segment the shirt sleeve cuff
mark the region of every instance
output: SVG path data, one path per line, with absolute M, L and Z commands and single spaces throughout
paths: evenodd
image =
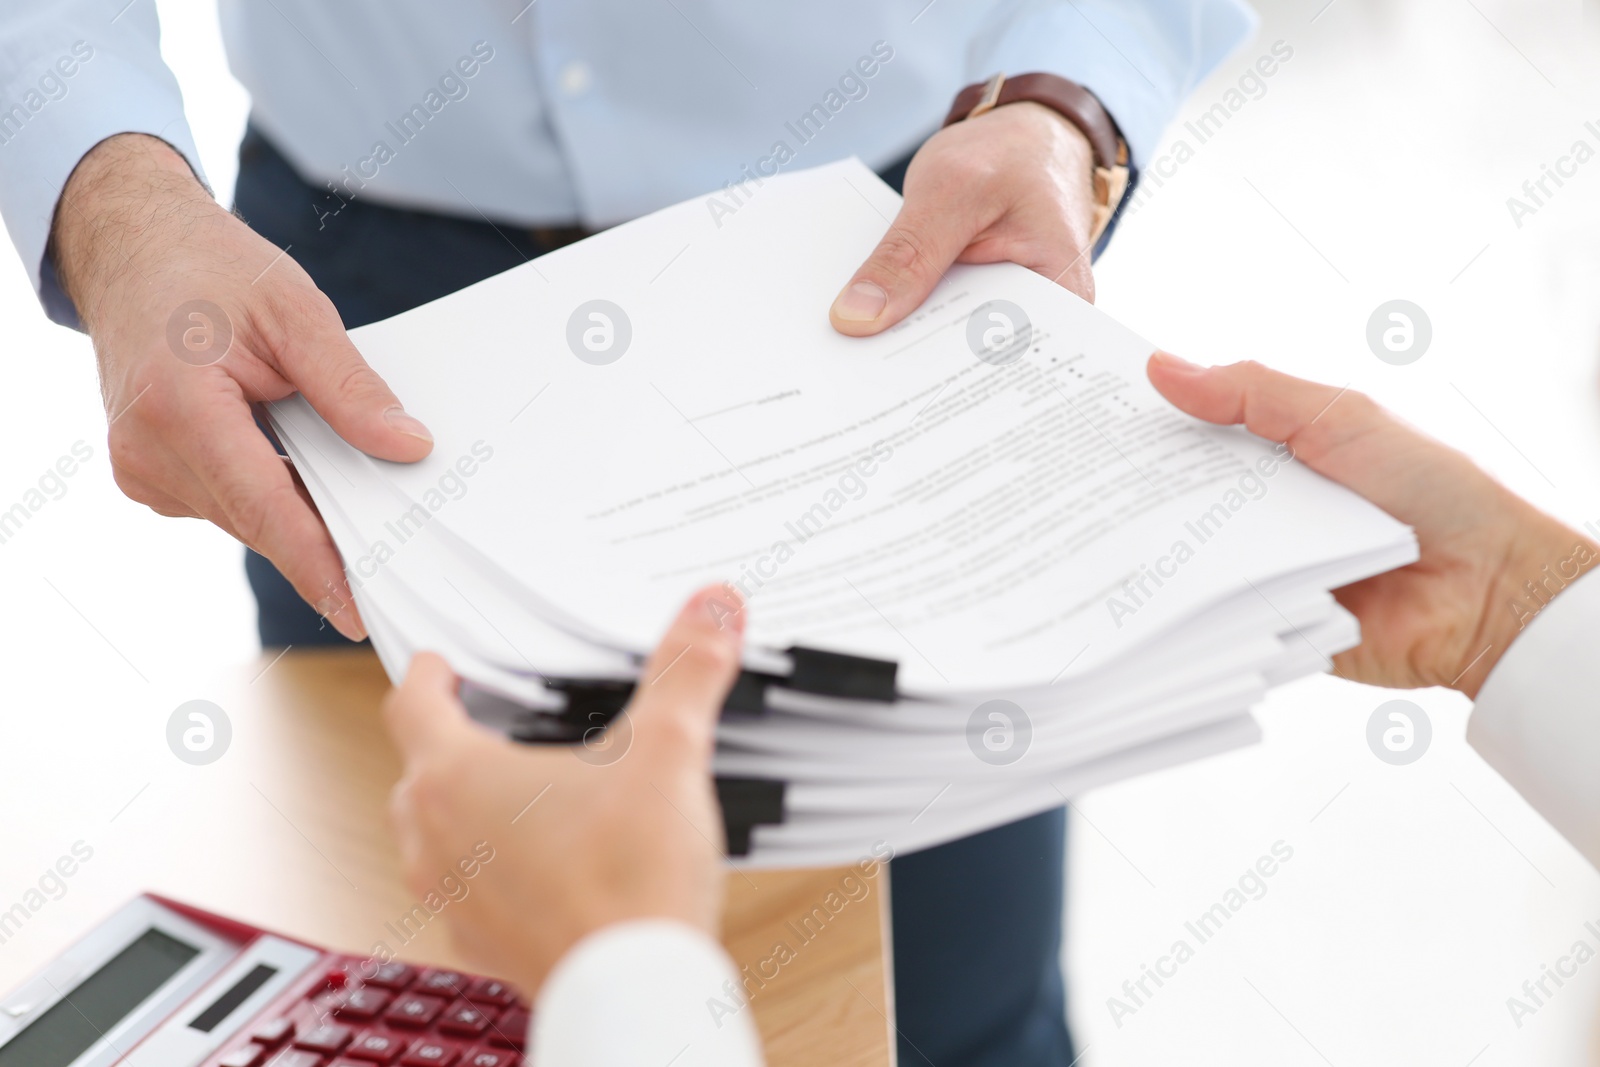
M 982 80 L 997 72 L 1012 74 L 1047 71 L 1069 79 L 1093 92 L 1118 125 L 1137 169 L 1143 169 L 1181 104 L 1197 84 L 1253 32 L 1258 21 L 1249 6 L 1234 0 L 1169 0 L 1132 3 L 1127 0 L 1078 0 L 1072 3 L 1025 3 L 1016 15 L 978 35 L 969 54 L 968 81 Z
M 611 925 L 583 939 L 560 960 L 538 995 L 530 1037 L 531 1061 L 543 1067 L 584 1067 L 602 1064 L 671 1064 L 678 1067 L 759 1067 L 762 1061 L 759 1041 L 737 970 L 720 945 L 696 928 L 671 920 L 639 920 Z
M 1527 625 L 1494 668 L 1481 689 L 1466 732 L 1470 745 L 1595 866 L 1600 867 L 1600 682 L 1600 658 L 1595 651 L 1595 634 L 1600 631 L 1600 573 L 1599 569 L 1580 578 L 1555 596 Z
M 202 175 L 196 148 L 183 114 L 182 97 L 176 82 L 161 60 L 153 7 L 142 5 L 147 11 L 128 10 L 111 34 L 90 42 L 26 40 L 26 54 L 39 58 L 37 73 L 15 67 L 0 85 L 0 132 L 5 133 L 5 165 L 0 167 L 0 214 L 47 312 L 54 321 L 76 327 L 77 316 L 44 258 L 60 191 L 83 156 L 102 140 L 121 132 L 147 133 L 169 142 Z M 58 79 L 65 92 L 54 100 L 33 91 L 35 80 L 51 71 L 60 57 L 73 57 L 74 75 Z M 14 58 L 18 42 L 8 38 L 0 42 Z M 80 58 L 85 47 L 91 50 L 88 59 Z

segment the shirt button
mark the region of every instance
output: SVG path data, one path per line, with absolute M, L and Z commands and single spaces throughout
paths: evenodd
M 559 84 L 563 93 L 568 96 L 577 96 L 587 92 L 592 80 L 592 71 L 588 64 L 580 60 L 573 60 L 562 68 L 559 75 Z

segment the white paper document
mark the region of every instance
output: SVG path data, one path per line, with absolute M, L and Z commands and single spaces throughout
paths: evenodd
M 852 160 L 749 185 L 739 211 L 714 217 L 698 199 L 625 224 L 392 319 L 351 331 L 361 352 L 436 436 L 434 454 L 413 466 L 374 461 L 348 446 L 298 397 L 273 406 L 272 421 L 342 551 L 357 599 L 392 676 L 417 649 L 438 649 L 480 691 L 523 708 L 557 710 L 576 700 L 572 682 L 626 684 L 690 591 L 727 581 L 749 602 L 747 672 L 767 685 L 760 713 L 728 717 L 719 740 L 718 773 L 784 783 L 783 819 L 758 822 L 742 862 L 775 865 L 850 861 L 876 840 L 916 849 L 1051 807 L 1085 788 L 1248 742 L 1257 734 L 1247 710 L 1269 686 L 1323 668 L 1359 634 L 1327 591 L 1416 559 L 1409 529 L 1295 462 L 1285 448 L 1187 418 L 1158 397 L 1143 377 L 1152 346 L 1049 280 L 1016 265 L 954 266 L 918 313 L 877 338 L 849 339 L 830 328 L 827 307 L 898 211 L 898 197 L 861 164 Z M 857 700 L 802 684 L 798 649 L 892 664 L 891 691 Z

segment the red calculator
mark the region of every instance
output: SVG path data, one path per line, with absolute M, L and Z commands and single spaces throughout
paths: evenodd
M 398 962 L 339 954 L 160 897 L 144 895 L 129 903 L 0 1002 L 0 1067 L 382 1067 L 520 1067 L 530 1020 L 529 1005 L 512 988 L 496 980 Z

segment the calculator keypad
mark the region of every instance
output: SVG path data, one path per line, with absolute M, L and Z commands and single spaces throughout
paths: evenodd
M 514 1067 L 521 1062 L 519 1056 L 514 1052 L 500 1048 L 487 1048 L 482 1046 L 468 1050 L 457 1067 Z
M 218 1063 L 218 1067 L 257 1067 L 264 1062 L 267 1051 L 263 1046 L 252 1043 L 235 1049 L 223 1057 Z
M 504 983 L 494 979 L 479 979 L 474 981 L 466 996 L 472 1003 L 487 1007 L 503 1007 L 512 1004 L 516 998 L 516 991 Z
M 353 1031 L 351 1027 L 339 1024 L 328 1024 L 307 1030 L 297 1035 L 293 1040 L 294 1047 L 328 1054 L 337 1053 L 350 1043 Z
M 293 1021 L 284 1017 L 278 1017 L 255 1027 L 251 1037 L 253 1042 L 264 1047 L 276 1047 L 290 1038 L 293 1034 L 295 1029 Z
M 377 965 L 373 970 L 371 976 L 364 979 L 366 985 L 394 989 L 402 989 L 408 987 L 417 977 L 419 969 L 396 961 Z M 359 970 L 356 976 L 361 976 Z
M 335 1017 L 346 1020 L 363 1021 L 373 1019 L 388 1006 L 391 1000 L 391 994 L 372 987 L 357 986 L 348 988 L 330 998 L 327 1005 Z
M 416 990 L 433 994 L 450 1000 L 463 996 L 473 983 L 473 978 L 458 972 L 433 969 L 427 969 L 413 986 Z
M 384 1014 L 385 1021 L 394 1026 L 409 1027 L 424 1027 L 432 1024 L 446 1006 L 446 1001 L 440 997 L 423 994 L 405 992 L 397 996 Z
M 440 1021 L 437 1027 L 444 1033 L 464 1037 L 476 1037 L 489 1029 L 493 1009 L 483 1009 L 463 1000 L 454 1003 Z
M 494 1044 L 519 1049 L 523 1048 L 531 1020 L 530 1012 L 524 1007 L 513 1006 L 502 1013 L 493 1025 L 489 1040 Z
M 446 1067 L 455 1063 L 461 1052 L 461 1047 L 453 1042 L 429 1037 L 418 1039 L 408 1048 L 401 1060 L 401 1067 Z
M 405 1038 L 397 1033 L 374 1029 L 365 1031 L 358 1035 L 346 1051 L 347 1056 L 377 1063 L 387 1064 L 397 1058 L 404 1047 Z
M 449 970 L 344 958 L 332 960 L 334 967 L 295 998 L 276 1004 L 213 1057 L 206 1067 L 523 1067 L 522 1053 L 530 1018 L 528 1006 L 506 983 Z
M 324 1062 L 324 1057 L 310 1051 L 291 1048 L 285 1050 L 269 1062 L 269 1067 L 320 1067 Z

